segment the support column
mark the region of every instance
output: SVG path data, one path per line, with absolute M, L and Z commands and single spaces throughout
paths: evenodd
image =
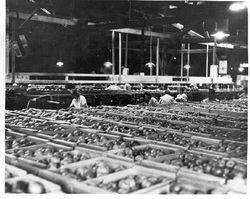
M 213 59 L 212 64 L 215 65 L 216 65 L 216 56 L 217 44 L 216 37 L 214 37 L 214 41 L 213 52 Z
M 148 62 L 152 63 L 152 39 L 153 39 L 151 35 L 150 38 L 150 61 Z M 150 70 L 150 76 L 154 75 L 153 74 L 153 65 L 151 65 Z
M 206 77 L 208 77 L 208 70 L 209 64 L 208 66 L 209 62 L 209 45 L 206 45 Z
M 189 77 L 190 63 L 190 43 L 188 43 L 187 48 L 188 49 L 187 54 L 187 64 L 189 67 L 187 69 L 187 81 L 189 81 Z
M 181 44 L 181 80 L 183 77 L 183 73 L 184 59 L 184 52 L 183 52 L 185 48 L 185 44 Z
M 144 60 L 144 41 L 145 37 L 144 39 L 145 35 L 145 30 L 143 26 L 142 30 L 141 41 L 141 61 L 140 72 L 143 72 L 144 70 L 144 63 L 145 65 Z
M 187 65 L 190 65 L 190 43 L 188 43 L 187 48 Z
M 115 73 L 115 31 L 112 31 L 112 74 L 114 77 Z
M 119 84 L 121 81 L 121 74 L 122 60 L 122 41 L 121 43 L 122 39 L 122 35 L 123 34 L 119 33 Z
M 10 31 L 9 33 L 10 29 L 9 16 L 9 11 L 10 10 L 6 9 L 6 31 L 7 29 L 6 34 L 6 42 L 5 40 L 6 47 L 5 62 L 5 73 L 8 74 L 9 74 L 10 62 L 9 57 L 10 49 L 10 45 L 11 47 L 9 40 L 10 42 Z
M 127 67 L 128 55 L 128 32 L 126 35 L 126 40 L 125 53 L 125 67 Z
M 156 55 L 156 82 L 158 82 L 159 70 L 159 38 L 157 38 L 157 42 Z
M 216 65 L 216 55 L 217 43 L 215 35 L 214 37 L 214 42 L 213 51 L 213 55 L 212 64 L 215 65 Z M 218 24 L 216 21 L 215 26 L 215 32 L 217 32 L 218 28 Z
M 15 34 L 16 34 L 15 30 L 16 26 L 16 22 L 15 19 L 12 19 L 11 24 L 12 33 L 11 34 L 11 43 L 12 41 L 11 46 L 11 65 L 12 79 L 12 83 L 15 83 L 15 60 L 16 62 L 15 57 L 15 50 L 13 46 L 13 42 L 15 41 Z

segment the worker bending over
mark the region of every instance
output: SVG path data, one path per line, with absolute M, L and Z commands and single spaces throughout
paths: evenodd
M 71 92 L 73 93 L 71 94 L 73 99 L 70 105 L 70 107 L 79 108 L 86 108 L 88 107 L 86 98 L 84 96 L 80 95 L 79 91 L 75 89 Z

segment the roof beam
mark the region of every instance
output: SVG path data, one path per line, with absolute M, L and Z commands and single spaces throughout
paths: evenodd
M 77 23 L 78 19 L 69 19 L 53 17 L 40 15 L 33 15 L 30 20 L 44 22 L 48 23 L 52 23 L 64 25 L 68 26 L 75 26 Z M 30 16 L 30 14 L 24 13 L 18 13 L 20 19 L 27 20 Z M 6 13 L 10 16 L 8 17 L 17 18 L 17 16 L 16 12 L 11 11 L 8 13 Z
M 149 36 L 161 38 L 170 39 L 174 37 L 174 34 L 170 34 L 162 33 L 154 32 L 145 30 L 144 33 L 145 36 Z M 142 30 L 129 28 L 125 28 L 121 29 L 112 29 L 111 31 L 119 32 L 122 33 L 126 33 L 136 35 L 142 35 Z

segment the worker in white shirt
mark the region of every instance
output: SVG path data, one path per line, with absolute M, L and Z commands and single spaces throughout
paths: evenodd
M 72 94 L 71 94 L 73 98 L 72 103 L 71 101 L 70 107 L 79 108 L 86 108 L 88 107 L 86 98 L 84 96 L 80 95 L 79 91 L 75 89 L 76 90 L 73 90 Z
M 152 106 L 157 106 L 159 104 L 158 101 L 155 97 L 153 97 L 151 93 L 147 92 L 145 92 L 144 95 L 145 103 L 147 103 L 147 105 Z
M 160 98 L 159 103 L 160 105 L 164 105 L 172 103 L 175 103 L 174 97 L 170 95 L 170 91 L 168 90 L 166 90 L 165 93 L 166 94 L 161 97 Z
M 180 91 L 176 98 L 174 99 L 178 102 L 187 102 L 188 97 L 187 96 L 184 92 L 184 88 L 182 87 L 181 86 Z

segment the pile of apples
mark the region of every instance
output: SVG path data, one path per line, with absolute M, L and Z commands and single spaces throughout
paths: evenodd
M 157 138 L 155 139 L 158 141 L 164 142 L 168 143 L 182 146 L 186 147 L 190 147 L 197 148 L 208 146 L 207 144 L 201 141 L 197 140 L 195 140 L 191 138 L 184 136 L 183 136 L 179 134 L 172 133 L 168 133 L 166 134 L 159 134 Z
M 90 159 L 92 156 L 87 152 L 75 153 L 66 151 L 58 151 L 54 153 L 53 153 L 51 157 L 41 158 L 43 159 L 37 159 L 37 161 L 43 164 L 47 165 L 48 168 L 54 170 L 52 169 L 57 169 L 64 165 L 67 165 L 72 163 L 77 162 L 84 160 Z
M 174 151 L 166 149 L 160 149 L 148 147 L 141 149 L 137 149 L 128 147 L 119 152 L 115 153 L 115 154 L 131 159 L 135 161 L 140 161 L 146 159 L 150 159 L 159 157 L 164 155 L 168 155 L 174 153 Z
M 99 177 L 113 173 L 127 169 L 126 167 L 121 165 L 115 166 L 103 160 L 100 160 L 92 164 L 75 168 L 63 168 L 56 172 L 59 172 L 60 175 L 66 176 L 75 179 L 78 181 L 84 181 L 90 179 Z
M 107 190 L 111 192 L 116 192 L 120 194 L 126 194 L 142 189 L 148 188 L 152 186 L 163 182 L 169 179 L 162 177 L 149 176 L 143 175 L 130 175 L 126 177 L 118 180 L 107 183 L 100 183 L 96 184 L 97 187 Z
M 36 143 L 27 138 L 22 138 L 18 139 L 9 139 L 5 141 L 5 148 L 6 150 L 10 149 L 14 149 L 22 147 L 31 146 L 36 144 Z
M 48 145 L 40 147 L 33 149 L 18 149 L 14 150 L 13 156 L 14 154 L 17 157 L 31 158 L 36 157 L 41 157 L 46 156 L 51 157 L 55 154 L 54 153 L 58 152 L 60 153 L 64 151 L 63 149 L 56 149 L 58 148 L 51 146 Z
M 179 155 L 179 157 L 171 159 L 167 159 L 161 162 L 167 164 L 168 164 L 180 167 L 190 169 L 197 172 L 202 173 L 210 174 L 215 176 L 222 177 L 228 179 L 233 179 L 236 174 L 241 172 L 246 179 L 247 168 L 246 165 L 240 164 L 236 162 L 233 160 L 228 160 L 221 158 L 210 158 L 206 157 L 201 154 L 197 155 L 192 153 L 184 152 Z

